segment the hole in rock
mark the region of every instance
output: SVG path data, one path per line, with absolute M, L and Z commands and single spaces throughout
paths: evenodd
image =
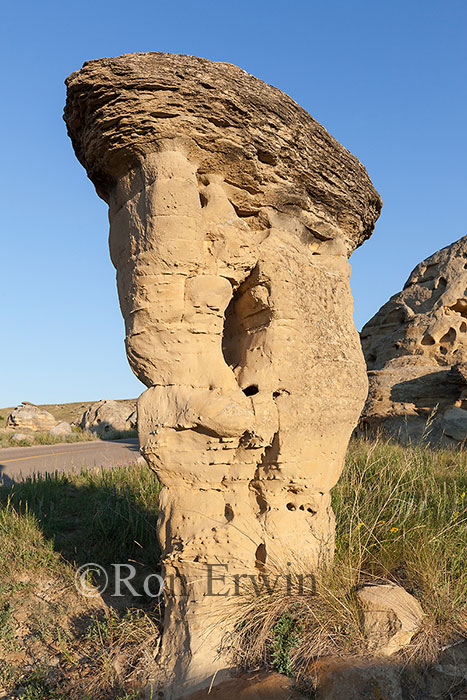
M 309 513 L 313 515 L 317 514 L 316 513 L 316 511 L 311 507 L 307 505 L 300 505 L 299 510 L 304 511 L 306 510 Z
M 208 203 L 208 200 L 204 193 L 200 192 L 199 195 L 200 203 L 202 208 L 206 207 Z
M 222 350 L 226 364 L 233 368 L 244 368 L 247 362 L 250 348 L 256 348 L 258 341 L 257 331 L 263 334 L 271 319 L 271 310 L 268 305 L 266 297 L 268 296 L 267 288 L 261 289 L 264 285 L 257 284 L 260 269 L 256 266 L 238 288 L 233 291 L 233 295 L 226 309 L 222 339 Z M 256 377 L 252 376 L 251 381 Z
M 232 508 L 229 504 L 226 504 L 225 507 L 224 513 L 225 517 L 228 522 L 232 521 L 234 517 L 234 512 Z
M 441 290 L 439 291 L 446 289 L 447 285 L 447 281 L 444 277 L 440 277 L 437 282 L 435 286 L 435 288 Z
M 275 399 L 282 395 L 290 395 L 290 391 L 286 390 L 288 389 L 281 389 L 274 391 L 272 395 L 274 399 Z
M 266 561 L 266 547 L 264 543 L 261 543 L 258 547 L 256 551 L 255 558 L 255 564 L 258 569 L 264 569 L 264 568 Z
M 259 393 L 259 389 L 257 385 L 251 385 L 243 389 L 243 393 L 247 396 L 251 396 L 255 395 Z
M 295 495 L 297 495 L 300 491 L 299 487 L 295 486 L 290 486 L 288 490 L 289 490 L 289 492 Z
M 466 332 L 467 330 L 467 324 L 464 322 L 462 322 L 460 326 L 460 331 L 462 332 Z
M 451 327 L 447 333 L 440 339 L 440 342 L 444 342 L 451 343 L 455 341 L 456 337 L 456 331 L 455 329 Z
M 462 317 L 467 318 L 467 300 L 465 299 L 458 299 L 455 304 L 449 307 L 452 310 L 462 315 Z
M 448 351 L 446 347 L 445 346 L 441 346 L 440 349 L 441 354 L 446 355 Z
M 259 161 L 264 163 L 273 165 L 277 163 L 277 156 L 273 153 L 264 150 L 258 149 L 257 152 L 257 156 Z
M 296 506 L 292 503 L 287 503 L 286 508 L 291 511 L 295 511 L 296 510 Z
M 432 263 L 430 264 L 429 264 L 424 268 L 420 270 L 420 279 L 423 281 L 431 280 L 435 279 L 436 275 L 437 267 L 437 263 Z
M 385 318 L 383 325 L 386 326 L 394 326 L 398 327 L 404 324 L 406 319 L 406 314 L 402 308 L 397 308 L 390 311 Z
M 422 339 L 421 342 L 422 345 L 434 345 L 435 343 L 435 341 L 433 337 L 429 334 L 425 334 Z

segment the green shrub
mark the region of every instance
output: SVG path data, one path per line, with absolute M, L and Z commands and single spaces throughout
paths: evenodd
M 299 646 L 304 626 L 297 616 L 290 612 L 286 612 L 279 618 L 274 627 L 273 632 L 273 638 L 269 645 L 269 651 L 271 658 L 272 665 L 278 672 L 288 676 L 293 676 L 293 665 L 291 657 L 291 651 Z

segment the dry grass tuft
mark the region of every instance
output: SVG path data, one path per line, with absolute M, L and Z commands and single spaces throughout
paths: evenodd
M 237 634 L 232 646 L 241 665 L 249 668 L 265 663 L 282 672 L 299 677 L 312 659 L 329 656 L 348 656 L 366 654 L 366 648 L 360 613 L 355 594 L 358 587 L 370 581 L 396 582 L 419 600 L 426 614 L 423 628 L 401 656 L 405 662 L 426 664 L 436 660 L 443 648 L 467 636 L 467 562 L 465 556 L 467 537 L 467 454 L 462 451 L 428 448 L 423 446 L 405 447 L 380 439 L 359 439 L 351 443 L 344 472 L 333 493 L 333 503 L 337 524 L 336 554 L 333 565 L 322 571 L 312 586 L 304 587 L 302 595 L 293 595 L 284 583 L 258 596 L 255 590 L 244 591 L 238 612 Z M 296 561 L 294 568 L 296 578 L 307 576 L 306 567 Z M 265 574 L 273 581 L 279 572 L 272 566 Z

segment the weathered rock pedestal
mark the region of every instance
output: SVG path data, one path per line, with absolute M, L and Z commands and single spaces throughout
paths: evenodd
M 405 443 L 424 441 L 452 446 L 467 443 L 467 235 L 419 263 L 411 273 L 402 291 L 391 297 L 362 329 L 361 340 L 368 368 L 369 394 L 360 422 L 361 428 L 366 431 L 380 430 Z
M 367 391 L 365 365 L 352 318 L 348 255 L 370 235 L 382 204 L 362 165 L 289 97 L 234 66 L 188 56 L 148 53 L 91 61 L 69 77 L 65 119 L 77 155 L 102 198 L 109 204 L 111 257 L 116 268 L 120 304 L 125 321 L 127 354 L 133 371 L 148 387 L 138 402 L 138 423 L 142 452 L 161 480 L 159 532 L 168 591 L 160 662 L 165 678 L 165 697 L 177 697 L 220 680 L 230 663 L 226 647 L 241 583 L 266 571 L 313 570 L 332 555 L 334 528 L 329 491 L 339 477 L 348 440 L 360 414 Z

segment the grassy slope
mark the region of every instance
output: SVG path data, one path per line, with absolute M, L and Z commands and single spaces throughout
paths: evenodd
M 57 421 L 60 422 L 64 421 L 69 423 L 78 421 L 85 410 L 98 401 L 95 401 L 70 403 L 45 405 L 38 405 L 38 407 L 46 410 L 53 414 Z M 5 408 L 0 408 L 0 425 L 4 425 L 9 414 L 14 407 L 9 407 Z M 127 403 L 134 408 L 136 407 L 136 399 L 123 399 L 117 401 Z
M 259 597 L 252 590 L 243 597 L 237 646 L 240 661 L 248 666 L 266 661 L 282 672 L 295 676 L 308 668 L 310 659 L 326 656 L 346 656 L 366 653 L 365 644 L 355 592 L 357 587 L 370 581 L 399 583 L 419 600 L 426 614 L 422 630 L 400 657 L 401 663 L 429 663 L 438 657 L 443 646 L 467 636 L 467 560 L 465 555 L 467 539 L 467 452 L 420 447 L 408 448 L 382 441 L 358 440 L 351 443 L 344 472 L 333 492 L 333 505 L 336 516 L 336 549 L 334 565 L 300 596 L 289 595 L 280 587 Z M 299 573 L 308 573 L 301 564 L 296 563 Z M 270 581 L 278 573 L 272 568 Z
M 48 432 L 31 432 L 27 430 L 5 430 L 7 416 L 11 413 L 12 407 L 0 409 L 0 447 L 19 447 L 33 445 L 44 445 L 79 442 L 99 439 L 98 434 L 82 431 L 78 428 L 74 428 L 72 435 L 58 436 L 52 435 Z M 38 406 L 53 414 L 58 422 L 77 423 L 81 417 L 84 411 L 97 402 L 77 402 L 65 404 L 45 405 Z M 117 439 L 129 437 L 137 437 L 137 431 L 128 431 L 109 434 L 108 439 Z M 27 439 L 19 441 L 10 439 L 15 432 L 28 434 Z M 128 404 L 132 409 L 136 409 L 136 399 L 123 399 L 117 401 Z
M 74 572 L 80 564 L 92 561 L 111 571 L 110 563 L 137 562 L 138 574 L 158 571 L 159 556 L 155 532 L 159 484 L 148 467 L 135 466 L 30 481 L 0 489 L 0 697 L 17 697 L 11 694 L 23 688 L 25 700 L 110 700 L 139 698 L 133 687 L 144 684 L 154 663 L 152 651 L 158 639 L 158 608 L 146 598 L 136 601 L 139 607 L 128 610 L 128 599 L 119 600 L 119 610 L 111 609 L 99 598 L 88 599 L 78 595 L 74 586 Z
M 81 700 L 139 697 L 136 689 L 143 687 L 152 667 L 157 640 L 158 610 L 142 597 L 136 610 L 126 610 L 135 600 L 122 600 L 117 611 L 102 605 L 93 611 L 74 591 L 71 581 L 75 568 L 88 560 L 108 567 L 113 562 L 137 561 L 141 574 L 158 571 L 158 554 L 155 531 L 159 485 L 146 467 L 136 466 L 114 470 L 56 477 L 0 488 L 0 687 L 32 689 L 25 700 L 43 700 L 54 697 Z M 406 654 L 414 658 L 435 659 L 441 646 L 467 633 L 467 562 L 465 556 L 467 532 L 467 452 L 403 447 L 386 443 L 359 440 L 351 444 L 344 473 L 333 494 L 337 531 L 335 566 L 317 581 L 317 589 L 299 597 L 288 596 L 281 590 L 253 596 L 246 590 L 237 613 L 242 622 L 237 643 L 239 660 L 246 665 L 265 663 L 289 674 L 300 674 L 304 661 L 327 654 L 361 654 L 365 645 L 355 598 L 355 587 L 368 580 L 396 580 L 419 599 L 427 615 L 424 627 Z M 24 620 L 32 620 L 27 632 Z

